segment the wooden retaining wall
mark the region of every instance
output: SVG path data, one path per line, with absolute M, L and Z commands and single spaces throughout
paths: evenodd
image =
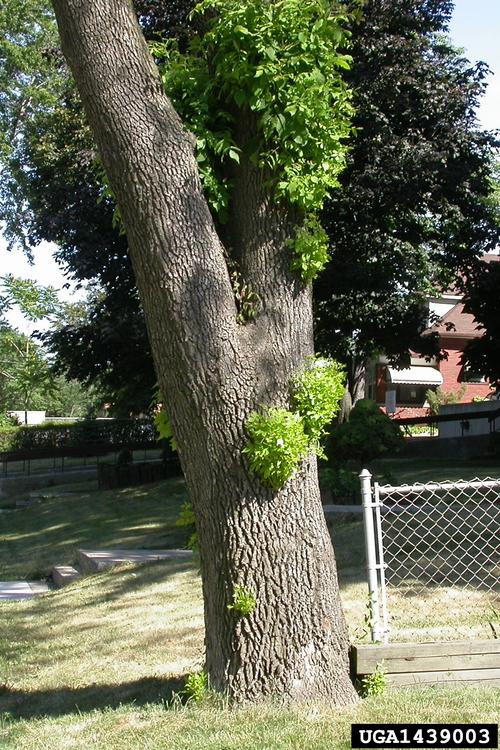
M 357 645 L 352 647 L 352 665 L 354 675 L 359 679 L 375 672 L 379 664 L 386 675 L 388 686 L 396 688 L 434 685 L 459 686 L 467 685 L 500 687 L 500 639 L 482 641 L 455 641 L 417 644 L 397 643 L 385 646 L 377 645 Z

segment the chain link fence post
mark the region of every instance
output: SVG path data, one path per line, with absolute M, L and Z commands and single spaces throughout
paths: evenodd
M 381 638 L 380 613 L 379 601 L 375 530 L 374 528 L 373 513 L 374 504 L 372 495 L 371 474 L 367 469 L 363 469 L 359 475 L 361 486 L 366 557 L 369 593 L 370 622 L 371 636 L 373 642 L 379 642 Z

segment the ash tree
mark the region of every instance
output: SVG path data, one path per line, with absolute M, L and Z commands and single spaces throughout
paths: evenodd
M 185 46 L 159 41 L 150 53 L 131 7 L 125 0 L 96 1 L 54 0 L 63 51 L 73 73 L 127 237 L 130 256 L 146 320 L 157 373 L 196 516 L 205 606 L 206 667 L 212 686 L 236 698 L 255 699 L 275 695 L 298 699 L 325 697 L 340 706 L 355 701 L 347 660 L 348 639 L 340 603 L 334 556 L 319 497 L 315 452 L 339 399 L 341 374 L 333 363 L 313 358 L 311 281 L 326 261 L 326 237 L 315 217 L 344 164 L 351 105 L 340 74 L 349 62 L 340 50 L 345 41 L 345 8 L 316 0 L 278 2 L 221 0 L 201 3 L 197 10 L 201 30 Z
M 494 248 L 499 239 L 499 226 L 489 201 L 491 165 L 498 143 L 495 134 L 481 131 L 475 115 L 489 74 L 485 63 L 471 64 L 445 35 L 453 7 L 452 0 L 366 0 L 361 20 L 352 26 L 352 65 L 345 77 L 354 92 L 356 134 L 349 153 L 347 167 L 340 177 L 342 189 L 332 193 L 325 205 L 321 218 L 331 240 L 332 260 L 315 285 L 318 345 L 348 365 L 349 387 L 353 401 L 363 397 L 366 360 L 383 351 L 397 363 L 408 361 L 408 349 L 430 356 L 439 352 L 438 341 L 421 335 L 428 324 L 426 299 L 459 275 L 467 275 L 477 256 Z

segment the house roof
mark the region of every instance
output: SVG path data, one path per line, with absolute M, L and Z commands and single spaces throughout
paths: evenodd
M 464 304 L 460 302 L 455 305 L 437 322 L 426 330 L 424 334 L 437 333 L 443 337 L 466 338 L 466 339 L 481 338 L 484 333 L 484 328 L 479 326 L 473 315 L 464 311 Z M 500 254 L 489 253 L 484 255 L 480 258 L 484 263 L 500 262 Z M 444 293 L 449 295 L 457 293 L 455 289 L 450 288 Z
M 500 261 L 500 254 L 492 253 L 486 253 L 480 257 L 481 261 L 488 264 Z M 449 288 L 443 290 L 442 294 L 445 296 L 462 296 L 462 292 L 457 285 L 452 284 Z
M 460 302 L 453 307 L 434 325 L 427 329 L 426 333 L 437 333 L 443 337 L 465 338 L 469 339 L 482 337 L 484 329 L 480 327 L 473 315 L 464 311 L 464 304 Z

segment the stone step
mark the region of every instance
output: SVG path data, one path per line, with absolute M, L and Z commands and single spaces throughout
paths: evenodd
M 49 586 L 46 581 L 13 581 L 9 582 L 0 582 L 0 600 L 15 600 L 19 601 L 33 598 L 33 597 L 49 591 Z
M 192 550 L 178 549 L 161 550 L 121 549 L 89 550 L 80 549 L 78 552 L 78 561 L 82 572 L 93 572 L 100 571 L 124 562 L 141 563 L 162 560 L 187 561 L 193 559 L 193 554 Z
M 52 570 L 51 575 L 55 588 L 61 588 L 71 583 L 78 578 L 81 577 L 81 573 L 72 566 L 55 566 Z

